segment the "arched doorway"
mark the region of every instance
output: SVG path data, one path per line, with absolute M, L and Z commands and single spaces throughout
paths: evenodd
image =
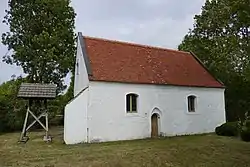
M 159 129 L 158 125 L 159 125 L 158 121 L 159 115 L 156 113 L 154 113 L 151 117 L 151 137 L 153 138 L 157 138 L 159 135 Z

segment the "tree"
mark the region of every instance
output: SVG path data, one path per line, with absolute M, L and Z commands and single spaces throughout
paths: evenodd
M 206 0 L 205 4 L 202 8 L 202 13 L 194 17 L 195 22 L 193 28 L 184 38 L 184 39 L 177 49 L 187 51 L 191 51 L 197 55 L 211 72 L 225 84 L 226 88 L 225 94 L 226 102 L 227 120 L 234 120 L 238 117 L 243 117 L 245 112 L 250 110 L 250 56 L 250 0 Z
M 18 77 L 17 79 L 13 79 L 4 83 L 0 85 L 0 132 L 19 130 L 22 128 L 23 121 L 25 116 L 26 109 L 25 108 L 25 101 L 20 99 L 17 99 L 17 95 L 19 87 L 21 83 L 26 81 L 26 78 Z
M 51 113 L 50 116 L 52 119 L 50 119 L 51 123 L 49 124 L 56 125 L 63 125 L 64 123 L 64 115 L 65 107 L 68 103 L 68 102 L 74 98 L 73 90 L 74 88 L 74 75 L 72 75 L 70 85 L 66 93 L 62 95 L 57 96 L 55 100 L 49 101 L 48 105 L 48 109 L 50 112 Z
M 73 67 L 74 58 L 76 46 L 75 45 L 76 36 L 74 33 L 75 14 L 73 8 L 69 6 L 70 0 L 15 0 L 9 0 L 8 4 L 10 9 L 6 11 L 6 15 L 4 18 L 3 22 L 10 26 L 10 31 L 2 34 L 2 43 L 8 46 L 8 50 L 13 50 L 13 54 L 4 57 L 4 62 L 11 64 L 15 64 L 23 68 L 24 73 L 28 74 L 29 82 L 50 83 L 54 83 L 58 85 L 58 94 L 65 89 L 65 85 L 63 83 L 63 79 Z

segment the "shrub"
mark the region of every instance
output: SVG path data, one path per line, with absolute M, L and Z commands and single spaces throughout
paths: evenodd
M 247 121 L 246 122 L 246 127 L 250 129 L 250 120 L 249 120 Z
M 247 129 L 243 129 L 240 134 L 242 140 L 248 142 L 250 142 L 250 128 L 245 128 Z
M 217 135 L 224 136 L 238 136 L 238 122 L 227 122 L 215 128 L 215 131 Z

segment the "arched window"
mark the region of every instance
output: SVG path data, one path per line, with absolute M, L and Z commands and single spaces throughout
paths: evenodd
M 195 112 L 196 108 L 196 96 L 192 95 L 190 96 L 188 96 L 188 111 L 191 112 Z
M 131 94 L 127 94 L 126 97 L 126 109 L 127 113 L 131 113 L 138 112 L 137 109 L 137 100 L 138 96 L 139 95 L 135 94 L 129 93 Z

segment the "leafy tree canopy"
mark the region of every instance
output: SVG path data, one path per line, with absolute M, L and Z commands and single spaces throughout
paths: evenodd
M 15 64 L 22 67 L 25 73 L 28 74 L 29 82 L 54 83 L 58 85 L 58 93 L 65 89 L 65 85 L 63 83 L 63 79 L 73 67 L 75 51 L 75 43 L 74 24 L 75 14 L 73 8 L 69 6 L 71 0 L 9 0 L 8 4 L 10 10 L 6 10 L 7 14 L 4 18 L 3 22 L 9 25 L 10 31 L 2 34 L 2 43 L 8 46 L 8 49 L 14 52 L 10 55 L 4 56 L 4 61 L 9 64 Z
M 19 87 L 21 83 L 26 81 L 26 78 L 17 77 L 19 78 L 15 79 L 6 82 L 0 85 L 0 132 L 3 132 L 17 130 L 21 129 L 21 125 L 22 125 L 25 114 L 25 102 L 22 100 L 16 98 Z
M 228 120 L 233 120 L 248 110 L 250 110 L 250 68 L 250 0 L 207 0 L 202 8 L 202 13 L 194 17 L 195 22 L 194 26 L 184 38 L 183 42 L 178 46 L 179 50 L 190 51 L 194 52 L 204 63 L 214 75 L 225 83 L 226 89 L 226 107 Z

